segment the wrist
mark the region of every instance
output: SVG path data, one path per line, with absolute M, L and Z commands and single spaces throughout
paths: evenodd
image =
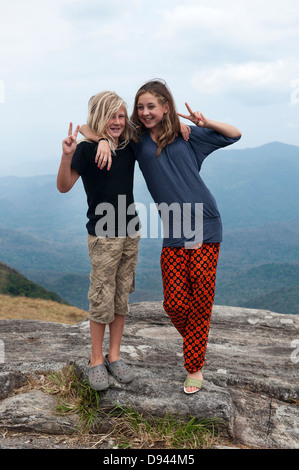
M 100 138 L 97 140 L 97 144 L 98 143 L 103 140 L 104 140 L 108 142 L 109 142 L 107 138 L 102 138 L 104 137 Z
M 64 153 L 63 151 L 62 155 L 62 159 L 64 160 L 69 159 L 67 160 L 71 160 L 74 154 L 75 153 L 69 153 L 71 154 L 67 153 Z
M 213 127 L 215 123 L 216 122 L 210 119 L 205 119 L 205 120 L 202 126 L 201 127 L 212 129 L 213 129 Z

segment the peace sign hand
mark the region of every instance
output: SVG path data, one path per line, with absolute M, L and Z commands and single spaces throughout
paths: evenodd
M 177 114 L 182 117 L 189 120 L 199 127 L 206 127 L 207 125 L 207 120 L 204 115 L 200 112 L 199 111 L 195 112 L 193 112 L 187 102 L 185 104 L 190 114 L 189 116 L 178 113 Z
M 65 138 L 62 143 L 63 153 L 64 156 L 72 156 L 76 149 L 77 143 L 76 139 L 80 128 L 79 124 L 77 127 L 73 135 L 72 128 L 72 123 L 70 123 L 68 133 L 68 137 Z

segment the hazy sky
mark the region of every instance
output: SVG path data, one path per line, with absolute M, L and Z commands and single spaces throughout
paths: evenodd
M 86 121 L 88 100 L 91 95 L 105 89 L 115 90 L 125 99 L 131 112 L 135 92 L 147 79 L 164 78 L 173 92 L 179 112 L 185 112 L 185 100 L 194 108 L 212 119 L 233 123 L 243 131 L 243 138 L 234 148 L 255 147 L 273 141 L 279 141 L 299 146 L 299 0 L 108 0 L 52 0 L 48 2 L 37 0 L 0 0 L 0 114 L 1 118 L 0 169 L 4 175 L 7 162 L 20 165 L 27 160 L 60 159 L 62 138 L 66 135 L 69 121 L 80 124 Z

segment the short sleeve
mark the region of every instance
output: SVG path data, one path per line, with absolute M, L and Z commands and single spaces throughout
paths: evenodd
M 87 159 L 85 153 L 85 147 L 84 142 L 78 144 L 75 152 L 72 159 L 71 168 L 77 171 L 81 177 L 86 172 L 87 164 Z
M 200 169 L 203 162 L 206 157 L 214 151 L 218 149 L 223 148 L 236 142 L 240 139 L 240 136 L 234 138 L 225 136 L 213 130 L 205 128 L 201 128 L 196 126 L 190 126 L 191 130 L 191 133 L 189 138 L 189 142 L 196 156 L 197 161 L 199 169 Z

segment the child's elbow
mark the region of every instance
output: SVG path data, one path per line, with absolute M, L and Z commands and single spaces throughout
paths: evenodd
M 60 193 L 65 193 L 70 192 L 68 191 L 72 188 L 65 186 L 67 185 L 64 185 L 59 182 L 57 182 L 57 188 Z
M 242 136 L 242 132 L 238 129 L 236 129 L 235 133 L 234 131 L 234 135 L 233 137 L 239 140 Z

